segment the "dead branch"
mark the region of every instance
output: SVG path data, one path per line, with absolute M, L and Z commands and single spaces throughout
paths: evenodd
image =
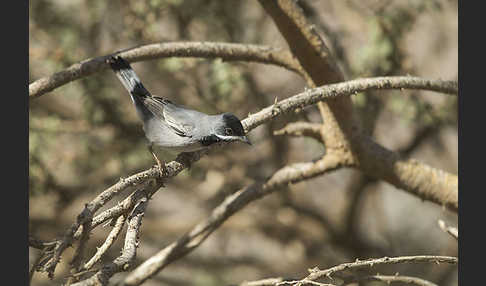
M 374 89 L 421 88 L 435 90 L 442 86 L 451 86 L 449 82 L 438 80 L 433 81 L 407 77 L 386 77 L 382 78 L 361 79 L 312 89 L 278 102 L 254 114 L 249 115 L 242 123 L 247 133 L 258 126 L 267 122 L 278 116 L 317 102 L 325 98 L 350 95 L 363 90 Z M 155 167 L 123 179 L 116 184 L 105 190 L 89 203 L 85 207 L 75 222 L 66 232 L 62 240 L 58 241 L 51 258 L 42 268 L 51 278 L 63 252 L 68 246 L 72 245 L 73 239 L 77 239 L 82 232 L 81 227 L 91 220 L 94 213 L 113 198 L 130 187 L 140 186 L 149 180 L 158 178 L 159 172 Z M 378 161 L 382 160 L 393 165 L 393 168 L 402 167 L 404 172 L 409 171 L 422 172 L 423 176 L 428 176 L 425 192 L 418 188 L 413 188 L 414 194 L 424 199 L 428 199 L 437 203 L 449 206 L 457 206 L 457 176 L 417 163 L 411 160 L 401 161 L 392 151 L 384 150 L 372 160 Z M 173 161 L 166 164 L 167 174 L 161 179 L 173 177 L 208 153 L 210 150 L 204 150 L 180 156 Z M 105 221 L 118 215 L 131 206 L 129 198 L 125 202 L 99 215 L 91 223 L 96 226 Z M 344 156 L 341 161 L 341 165 L 355 166 L 354 162 L 350 161 Z M 415 164 L 423 169 L 407 169 L 407 164 Z M 399 182 L 395 184 L 406 190 L 410 186 Z M 430 195 L 427 188 L 439 189 L 440 191 Z M 437 182 L 436 186 L 431 178 L 436 178 L 444 180 Z M 372 174 L 380 178 L 379 174 Z M 449 184 L 455 180 L 456 184 Z M 383 175 L 384 180 L 388 178 Z M 343 154 L 335 154 L 340 156 Z
M 306 277 L 307 280 L 316 280 L 325 277 L 332 279 L 332 275 L 337 275 L 345 271 L 352 271 L 365 268 L 369 269 L 374 266 L 388 264 L 411 263 L 434 263 L 438 264 L 442 263 L 457 264 L 458 260 L 456 257 L 444 256 L 427 256 L 416 256 L 386 257 L 375 259 L 371 259 L 341 264 L 337 266 L 324 270 L 317 269 L 317 268 L 310 270 L 311 274 Z

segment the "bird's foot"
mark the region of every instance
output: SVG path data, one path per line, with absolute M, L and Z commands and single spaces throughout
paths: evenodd
M 165 165 L 165 162 L 161 162 L 160 160 L 156 159 L 158 170 L 159 168 L 159 174 L 160 178 L 163 178 L 167 173 L 168 175 L 168 171 Z

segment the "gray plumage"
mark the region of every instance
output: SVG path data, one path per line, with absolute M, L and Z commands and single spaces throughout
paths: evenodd
M 199 150 L 207 147 L 215 143 L 223 141 L 229 142 L 236 141 L 240 141 L 251 144 L 247 137 L 245 136 L 243 128 L 239 119 L 231 113 L 226 113 L 214 115 L 210 115 L 173 103 L 166 99 L 154 96 L 145 88 L 140 80 L 127 61 L 119 56 L 115 57 L 111 57 L 108 62 L 118 78 L 130 94 L 133 103 L 139 117 L 143 122 L 143 127 L 145 134 L 151 145 L 158 146 L 170 150 L 178 152 L 190 152 Z

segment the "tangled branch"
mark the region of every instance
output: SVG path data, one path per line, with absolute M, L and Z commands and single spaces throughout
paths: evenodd
M 341 167 L 340 157 L 328 155 L 316 162 L 312 163 L 302 163 L 290 165 L 279 170 L 269 179 L 265 182 L 261 183 L 256 183 L 239 191 L 228 197 L 217 207 L 213 210 L 210 216 L 205 220 L 197 225 L 185 235 L 173 243 L 163 249 L 140 265 L 127 276 L 122 285 L 139 285 L 157 273 L 170 263 L 186 255 L 195 248 L 199 246 L 207 237 L 232 215 L 253 201 L 263 197 L 291 183 L 295 183 L 327 173 Z
M 148 199 L 144 197 L 135 208 L 133 212 L 128 219 L 128 223 L 127 232 L 125 238 L 125 242 L 120 256 L 116 258 L 113 262 L 106 264 L 95 274 L 88 279 L 71 285 L 76 286 L 101 285 L 106 285 L 111 277 L 115 274 L 119 272 L 128 270 L 135 258 L 136 254 L 136 250 L 138 247 L 138 237 L 142 219 L 143 216 L 148 203 Z

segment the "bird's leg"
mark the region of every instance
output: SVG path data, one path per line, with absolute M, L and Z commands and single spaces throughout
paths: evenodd
M 150 143 L 150 145 L 148 145 L 148 148 L 153 157 L 157 164 L 159 169 L 160 176 L 163 177 L 164 173 L 165 172 L 167 171 L 165 167 L 165 162 L 161 162 L 156 155 L 153 150 L 153 143 Z

